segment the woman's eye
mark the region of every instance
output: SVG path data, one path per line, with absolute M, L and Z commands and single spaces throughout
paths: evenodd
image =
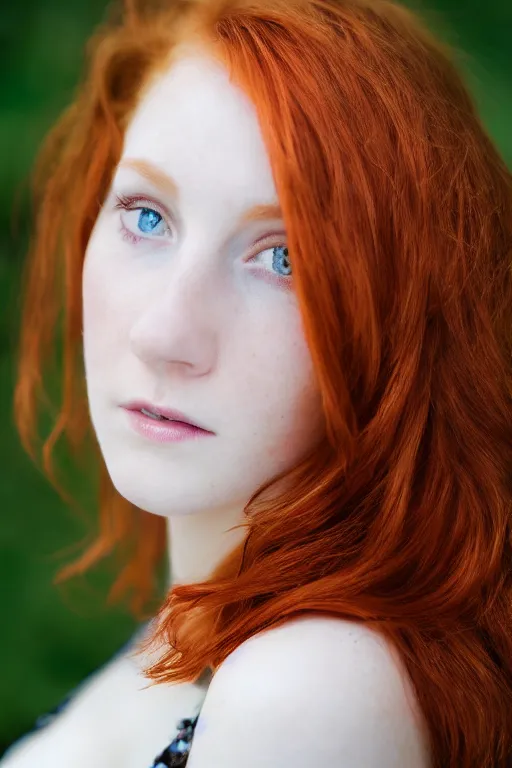
M 124 236 L 132 242 L 138 242 L 144 239 L 154 239 L 163 237 L 169 234 L 169 228 L 166 223 L 164 217 L 156 210 L 147 206 L 134 206 L 135 201 L 122 197 L 118 197 L 116 208 L 121 210 L 121 230 Z
M 288 247 L 281 245 L 280 245 L 262 250 L 258 255 L 269 267 L 281 277 L 286 277 L 292 275 L 292 269 L 288 254 Z

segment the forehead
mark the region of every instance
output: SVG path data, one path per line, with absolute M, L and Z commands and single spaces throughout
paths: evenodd
M 231 82 L 227 71 L 221 63 L 199 51 L 188 48 L 175 58 L 167 70 L 158 76 L 144 95 L 127 130 L 123 156 L 146 159 L 158 165 L 173 177 L 186 194 L 204 195 L 211 194 L 213 187 L 221 196 L 223 187 L 228 188 L 232 198 L 234 192 L 241 195 L 243 204 L 277 200 L 271 168 L 255 108 L 243 91 Z

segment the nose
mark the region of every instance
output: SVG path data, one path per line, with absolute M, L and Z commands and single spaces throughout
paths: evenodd
M 202 376 L 208 374 L 214 367 L 217 355 L 218 333 L 215 320 L 217 303 L 215 277 L 197 268 L 184 270 L 164 280 L 157 278 L 153 281 L 147 296 L 143 302 L 143 307 L 132 326 L 130 334 L 130 345 L 133 353 L 147 365 L 166 369 L 175 368 L 190 376 Z

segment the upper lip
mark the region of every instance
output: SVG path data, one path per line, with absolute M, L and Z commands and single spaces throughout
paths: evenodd
M 122 407 L 128 410 L 136 411 L 140 411 L 143 409 L 156 415 L 163 416 L 169 420 L 182 422 L 206 431 L 210 431 L 205 427 L 190 418 L 185 414 L 175 409 L 172 409 L 157 405 L 141 400 L 136 400 L 122 404 Z

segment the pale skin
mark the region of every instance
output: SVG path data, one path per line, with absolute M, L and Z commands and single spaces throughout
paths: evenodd
M 118 492 L 143 509 L 167 517 L 172 584 L 204 580 L 245 535 L 244 528 L 233 532 L 229 528 L 244 521 L 244 507 L 255 489 L 278 472 L 292 467 L 321 434 L 322 420 L 319 396 L 290 275 L 273 259 L 275 247 L 286 246 L 286 232 L 269 162 L 255 110 L 244 94 L 231 83 L 224 68 L 199 50 L 185 49 L 146 92 L 127 131 L 123 154 L 87 249 L 83 280 L 84 314 L 84 356 L 92 421 L 109 472 Z M 410 683 L 398 658 L 379 636 L 360 626 L 321 615 L 298 619 L 249 639 L 220 666 L 206 692 L 199 684 L 148 687 L 141 673 L 142 661 L 123 654 L 97 673 L 56 722 L 20 746 L 2 765 L 10 768 L 83 766 L 145 768 L 174 737 L 174 724 L 204 702 L 188 764 L 189 768 L 356 768 L 425 768 L 429 765 L 424 728 Z M 153 443 L 132 431 L 119 404 L 134 397 L 181 410 L 214 433 L 208 440 L 163 444 Z M 118 195 L 132 201 L 123 209 L 115 208 Z

